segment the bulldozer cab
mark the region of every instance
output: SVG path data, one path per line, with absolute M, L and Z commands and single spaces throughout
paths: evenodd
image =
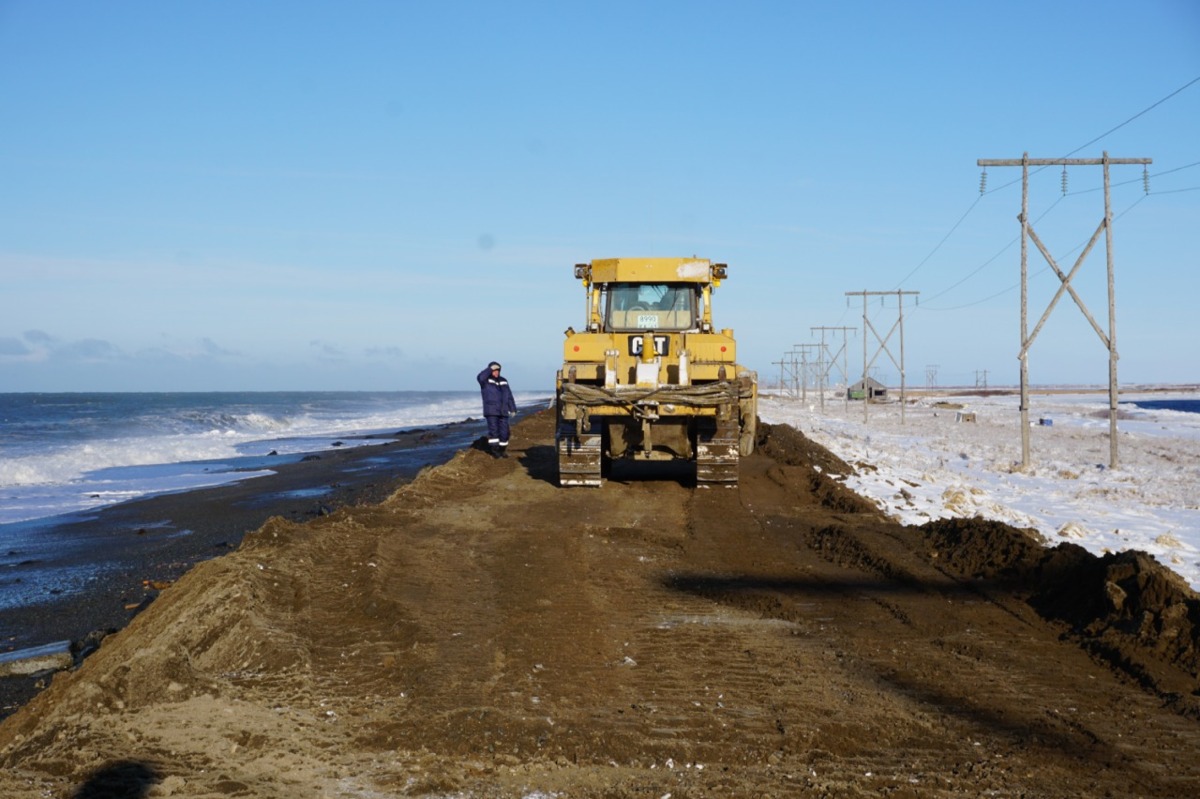
M 667 331 L 686 331 L 698 329 L 699 287 L 694 283 L 615 283 L 606 285 L 604 318 L 606 332 L 622 332 L 644 330 Z

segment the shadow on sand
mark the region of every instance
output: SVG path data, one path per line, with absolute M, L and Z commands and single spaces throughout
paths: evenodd
M 149 794 L 151 788 L 161 781 L 161 777 L 155 769 L 147 764 L 134 761 L 120 761 L 104 766 L 95 772 L 71 795 L 71 799 L 145 799 Z

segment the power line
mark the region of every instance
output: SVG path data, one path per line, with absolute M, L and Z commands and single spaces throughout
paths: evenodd
M 1161 99 L 1150 105 L 1104 133 L 1061 157 L 1066 158 L 1100 141 L 1109 135 L 1137 119 L 1200 81 L 1199 75 Z M 1019 177 L 985 193 L 990 194 L 1021 182 Z M 1043 166 L 1030 174 L 1035 175 L 1048 168 L 1048 166 Z
M 982 184 L 980 194 L 938 243 L 896 286 L 898 288 L 919 271 L 940 249 L 978 205 L 984 195 L 993 193 L 1020 182 L 1020 178 L 989 191 L 984 191 Z M 1169 94 L 1097 137 L 1067 154 L 1064 158 L 1088 147 L 1144 115 L 1200 81 L 1199 75 Z M 1188 168 L 1200 163 L 1200 162 L 1161 172 L 1151 177 L 1155 177 Z M 1194 190 L 1196 189 L 1182 189 L 1155 193 L 1163 194 Z M 1039 172 L 1048 167 L 1042 167 L 1032 174 Z
M 915 310 L 951 311 L 975 306 L 984 303 L 1015 290 L 1018 286 L 1013 286 L 979 300 L 947 308 L 931 308 L 927 301 L 938 299 L 968 281 L 996 260 L 1019 239 L 1015 237 L 990 258 L 966 275 L 943 290 L 929 297 L 924 306 L 918 305 Z M 926 256 L 903 278 L 896 285 L 897 290 L 902 286 L 930 261 L 975 209 L 985 195 L 991 194 L 1021 182 L 1019 178 L 990 190 L 985 190 L 981 181 L 980 194 Z M 1088 147 L 1127 125 L 1199 82 L 1199 75 L 1162 98 L 1143 109 L 1107 131 L 1068 153 L 1063 159 Z M 1148 184 L 1149 179 L 1199 166 L 1200 161 L 1112 185 L 1119 186 L 1134 183 L 1140 180 Z M 1200 187 L 1187 188 L 1152 192 L 1157 195 L 1198 191 Z M 1038 222 L 1053 210 L 1063 198 L 1059 198 L 1038 217 Z M 1115 217 L 1119 218 L 1145 199 L 1144 195 Z M 1062 195 L 1071 196 L 1093 192 L 1100 189 L 1089 189 Z M 1083 246 L 1082 244 L 1063 254 L 1068 255 Z M 1036 174 L 1049 166 L 1043 166 L 1031 173 Z M 1033 276 L 1038 276 L 1048 270 L 1042 270 Z
M 918 265 L 894 287 L 899 288 L 930 260 L 953 234 L 981 200 L 983 195 L 980 195 L 963 214 L 936 246 L 925 257 Z
M 1200 186 L 1186 188 L 1160 191 L 1152 192 L 1157 195 L 1188 192 L 1200 190 Z
M 1200 161 L 1155 173 L 1148 176 L 1151 178 L 1156 178 L 1161 176 L 1193 167 L 1200 166 Z M 1123 185 L 1121 184 L 1113 184 L 1116 185 Z
M 1017 283 L 996 293 L 975 301 L 956 306 L 941 308 L 931 307 L 927 304 L 918 306 L 918 309 L 928 311 L 953 311 L 976 306 L 1017 290 L 1021 285 Z M 996 259 L 1020 239 L 1016 237 L 990 259 L 970 274 L 973 275 Z M 1114 216 L 1114 220 L 1118 220 L 1147 198 L 1143 195 L 1122 211 Z M 1087 242 L 1083 242 L 1058 256 L 1064 258 L 1086 246 Z M 931 298 L 935 299 L 943 295 L 967 279 L 967 277 Z M 1049 265 L 1034 273 L 1032 277 L 1037 278 L 1051 270 Z M 1034 223 L 1041 221 L 1049 210 L 1048 208 Z
M 1200 81 L 1200 75 L 1190 81 L 1161 99 L 1099 136 L 1062 157 L 1068 157 L 1092 145 L 1145 114 Z
M 1019 240 L 1020 236 L 1015 236 L 990 258 L 975 269 L 947 288 L 929 298 L 926 302 L 940 298 L 973 277 L 995 261 Z M 1061 196 L 1036 219 L 1035 223 L 1039 222 L 1052 211 L 1063 198 Z M 929 309 L 926 304 L 926 310 L 950 310 L 948 309 Z M 1004 293 L 1012 289 L 1006 289 Z
M 1148 181 L 1158 177 L 1187 169 L 1193 167 L 1200 166 L 1200 162 L 1194 162 L 1194 163 L 1151 174 L 1147 174 L 1142 178 L 1136 178 L 1111 184 L 1112 188 L 1143 182 L 1147 185 L 1146 194 L 1159 194 L 1174 193 L 1180 191 L 1187 191 L 1195 189 L 1184 189 L 1157 191 L 1151 191 L 1148 187 Z M 1069 192 L 1066 196 L 1075 196 L 1094 192 L 1101 191 L 1103 187 L 1098 187 L 1094 188 Z

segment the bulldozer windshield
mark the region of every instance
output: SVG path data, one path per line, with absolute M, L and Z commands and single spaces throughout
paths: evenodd
M 612 331 L 651 330 L 683 331 L 696 329 L 696 311 L 698 303 L 698 286 L 693 283 L 615 283 L 608 286 L 605 316 L 607 328 Z

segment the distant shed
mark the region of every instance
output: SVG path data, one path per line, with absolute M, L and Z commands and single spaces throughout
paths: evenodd
M 884 399 L 887 395 L 887 387 L 876 380 L 869 377 L 850 386 L 847 391 L 850 399 L 860 400 L 867 399 Z

